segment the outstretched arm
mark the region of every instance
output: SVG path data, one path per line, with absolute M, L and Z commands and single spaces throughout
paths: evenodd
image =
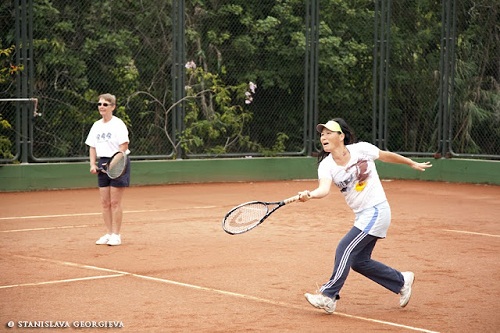
M 391 152 L 382 150 L 380 150 L 379 156 L 379 160 L 389 163 L 404 164 L 409 166 L 416 170 L 423 171 L 428 168 L 432 167 L 432 164 L 429 162 L 424 162 L 420 163 L 414 161 L 409 158 L 403 156 L 396 153 Z

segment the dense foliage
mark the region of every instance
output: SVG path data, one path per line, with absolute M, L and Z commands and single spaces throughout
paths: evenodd
M 185 154 L 214 156 L 252 153 L 275 155 L 284 152 L 301 152 L 304 147 L 304 86 L 305 58 L 308 45 L 306 38 L 306 0 L 185 0 L 185 61 L 196 63 L 197 69 L 186 71 L 186 100 L 173 101 L 172 66 L 186 66 L 174 62 L 172 55 L 175 26 L 171 1 L 92 0 L 33 0 L 35 75 L 33 85 L 43 117 L 33 119 L 33 149 L 35 155 L 53 157 L 86 156 L 85 138 L 92 123 L 98 116 L 94 103 L 99 93 L 110 92 L 118 97 L 117 115 L 129 125 L 133 154 L 145 156 L 174 156 L 180 146 Z M 437 106 L 438 100 L 442 1 L 434 0 L 392 1 L 391 24 L 389 131 L 391 149 L 400 151 L 433 152 L 436 148 Z M 500 154 L 500 39 L 498 22 L 499 2 L 491 0 L 458 0 L 457 8 L 455 95 L 452 124 L 453 148 L 457 153 Z M 321 0 L 320 4 L 318 94 L 319 122 L 337 116 L 344 117 L 353 125 L 361 139 L 370 141 L 372 133 L 374 0 Z M 14 4 L 5 3 L 0 6 L 1 49 L 7 49 L 16 44 Z M 0 84 L 0 98 L 15 97 L 15 85 L 4 80 Z M 245 103 L 250 81 L 257 85 L 251 103 Z M 11 110 L 2 108 L 0 113 L 11 122 L 15 119 Z M 183 114 L 173 114 L 172 105 L 183 105 Z M 6 157 L 5 147 L 0 133 L 0 152 Z M 2 133 L 11 133 L 0 117 Z M 183 128 L 177 128 L 176 119 L 182 116 Z

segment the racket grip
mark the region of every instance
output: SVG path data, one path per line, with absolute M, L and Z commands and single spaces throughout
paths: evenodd
M 299 200 L 300 196 L 299 195 L 295 195 L 295 196 L 288 198 L 283 201 L 285 203 L 283 204 L 288 204 Z

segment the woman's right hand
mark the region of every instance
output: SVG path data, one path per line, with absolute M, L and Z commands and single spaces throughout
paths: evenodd
M 91 165 L 90 168 L 90 173 L 95 174 L 99 173 L 98 172 L 97 167 L 96 165 Z
M 305 202 L 312 198 L 311 197 L 310 191 L 306 190 L 298 193 L 299 195 L 299 201 L 304 202 Z

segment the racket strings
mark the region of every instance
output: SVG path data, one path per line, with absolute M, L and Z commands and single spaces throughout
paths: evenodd
M 117 154 L 113 159 L 108 162 L 108 168 L 107 172 L 110 177 L 113 178 L 119 177 L 122 173 L 126 165 L 127 159 L 121 154 Z
M 252 203 L 250 204 L 244 205 L 237 208 L 227 215 L 225 221 L 225 226 L 227 230 L 233 232 L 237 233 L 246 230 L 255 226 L 259 224 L 261 220 L 265 217 L 268 212 L 268 207 L 263 203 Z

